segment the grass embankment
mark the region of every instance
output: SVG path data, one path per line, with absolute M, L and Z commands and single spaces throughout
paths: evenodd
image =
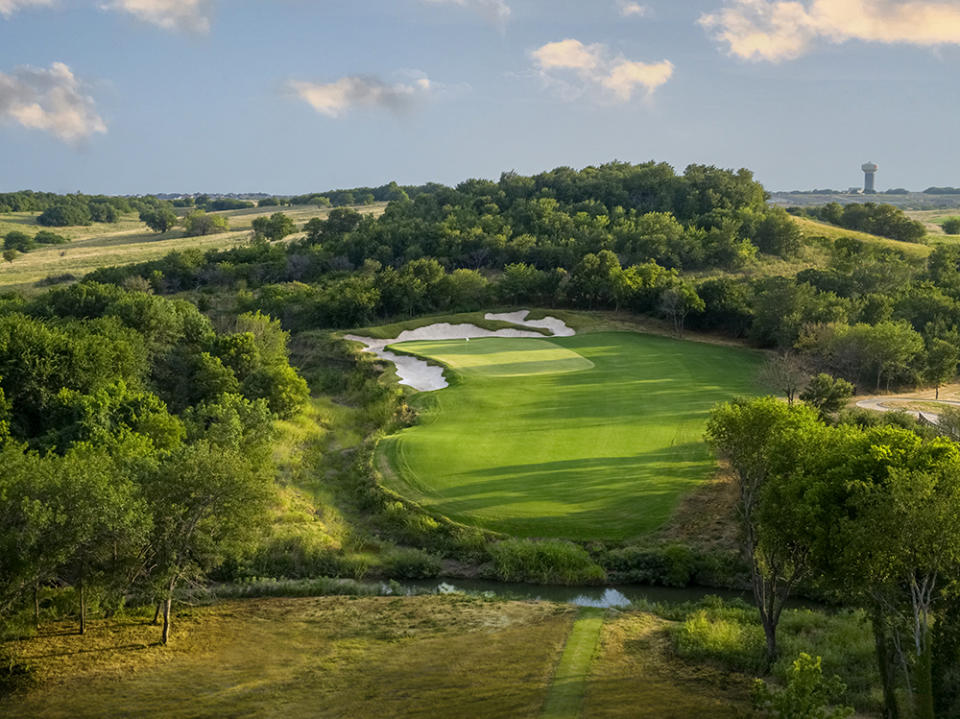
M 411 402 L 421 410 L 421 423 L 382 441 L 380 455 L 394 471 L 387 472 L 386 485 L 437 512 L 459 521 L 518 536 L 621 540 L 647 534 L 666 522 L 682 497 L 703 482 L 715 468 L 702 436 L 707 413 L 716 402 L 755 392 L 760 354 L 745 350 L 624 332 L 591 334 L 546 340 L 494 338 L 470 341 L 403 343 L 400 348 L 446 364 L 460 380 L 441 392 L 418 394 Z
M 806 237 L 824 237 L 831 240 L 843 238 L 853 238 L 872 245 L 900 251 L 908 258 L 922 259 L 928 257 L 932 251 L 932 247 L 923 244 L 903 242 L 863 232 L 847 229 L 808 218 L 800 217 L 793 218 Z
M 311 206 L 291 208 L 280 207 L 239 210 L 211 213 L 227 217 L 231 231 L 200 237 L 185 237 L 181 228 L 160 234 L 152 232 L 133 214 L 124 215 L 119 223 L 97 223 L 84 227 L 44 228 L 36 223 L 37 213 L 0 213 L 0 237 L 15 229 L 32 235 L 40 230 L 49 229 L 73 241 L 65 245 L 39 246 L 31 252 L 19 255 L 12 263 L 0 261 L 0 290 L 28 290 L 37 282 L 51 276 L 70 274 L 78 278 L 101 267 L 120 266 L 159 259 L 170 252 L 188 249 L 228 249 L 249 239 L 253 219 L 279 211 L 289 215 L 299 226 L 316 217 L 326 217 L 331 210 Z M 382 215 L 385 204 L 378 204 L 354 208 L 365 214 Z

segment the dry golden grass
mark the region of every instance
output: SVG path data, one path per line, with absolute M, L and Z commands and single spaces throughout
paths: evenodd
M 750 678 L 708 667 L 688 665 L 674 657 L 668 634 L 669 622 L 646 613 L 624 613 L 607 620 L 601 634 L 600 647 L 589 677 L 583 715 L 583 719 L 637 719 L 643 717 L 662 719 L 689 719 L 695 717 L 709 717 L 713 719 L 730 719 L 749 716 L 749 693 L 752 682 Z
M 215 717 L 459 717 L 518 719 L 539 716 L 547 688 L 575 614 L 574 608 L 548 603 L 485 601 L 458 597 L 371 598 L 333 598 L 252 600 L 178 613 L 172 643 L 167 649 L 154 644 L 160 630 L 139 620 L 95 622 L 87 637 L 66 634 L 73 627 L 60 625 L 13 648 L 21 658 L 36 665 L 41 685 L 27 694 L 0 702 L 0 715 L 5 717 L 84 718 L 157 717 L 167 719 Z
M 36 282 L 50 276 L 72 274 L 78 278 L 98 268 L 136 263 L 159 259 L 170 252 L 188 249 L 226 249 L 249 241 L 253 219 L 281 210 L 301 226 L 314 217 L 326 217 L 330 210 L 311 206 L 287 208 L 267 207 L 214 213 L 228 217 L 231 231 L 202 237 L 184 237 L 183 230 L 178 228 L 163 234 L 152 233 L 135 215 L 126 215 L 116 224 L 97 223 L 88 227 L 48 228 L 71 239 L 72 243 L 65 245 L 41 246 L 29 253 L 19 255 L 12 263 L 0 262 L 0 290 L 30 290 Z M 36 224 L 37 213 L 0 213 L 0 236 L 12 230 L 20 230 L 32 234 L 44 228 Z M 363 213 L 377 216 L 385 210 L 384 202 L 373 205 L 354 208 Z
M 862 232 L 842 228 L 808 218 L 794 217 L 795 221 L 807 237 L 825 237 L 832 240 L 848 237 L 860 240 L 867 243 L 901 251 L 908 257 L 923 258 L 929 256 L 932 251 L 932 247 L 921 244 L 902 242 Z

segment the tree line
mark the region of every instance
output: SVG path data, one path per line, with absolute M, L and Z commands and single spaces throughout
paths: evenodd
M 81 633 L 92 605 L 109 614 L 130 600 L 155 601 L 163 618 L 162 640 L 169 639 L 172 595 L 182 582 L 197 579 L 229 557 L 239 557 L 250 545 L 274 495 L 270 448 L 275 418 L 292 417 L 307 399 L 307 385 L 288 364 L 285 334 L 277 322 L 257 313 L 239 316 L 230 332 L 218 332 L 193 304 L 115 287 L 87 283 L 53 290 L 35 299 L 0 300 L 0 520 L 0 622 L 30 606 L 39 622 L 41 596 L 48 587 L 69 588 L 74 594 Z

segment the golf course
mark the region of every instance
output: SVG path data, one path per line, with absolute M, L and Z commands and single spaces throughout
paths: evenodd
M 743 394 L 756 394 L 760 354 L 748 350 L 632 332 L 596 332 L 569 337 L 519 338 L 402 342 L 389 348 L 445 365 L 450 388 L 416 394 L 411 401 L 420 414 L 419 423 L 382 440 L 377 458 L 387 487 L 457 521 L 521 537 L 622 540 L 652 532 L 667 521 L 683 496 L 712 474 L 716 465 L 702 436 L 708 411 L 716 403 Z

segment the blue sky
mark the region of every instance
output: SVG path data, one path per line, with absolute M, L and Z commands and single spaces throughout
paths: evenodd
M 504 169 L 530 173 L 562 165 L 578 167 L 609 161 L 667 161 L 679 169 L 692 162 L 750 168 L 769 189 L 853 186 L 863 179 L 858 167 L 869 159 L 879 163 L 878 188 L 960 185 L 960 0 L 470 0 L 0 0 L 0 191 L 23 189 L 117 193 L 262 191 L 288 194 L 397 181 L 406 184 L 498 176 Z

